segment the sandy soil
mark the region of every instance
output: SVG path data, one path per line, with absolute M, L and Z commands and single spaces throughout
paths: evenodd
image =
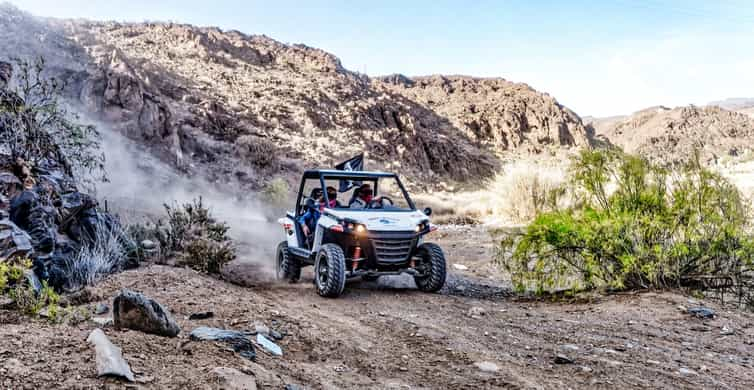
M 471 270 L 453 270 L 449 287 L 440 294 L 425 294 L 418 291 L 385 287 L 385 283 L 351 282 L 341 299 L 318 298 L 309 278 L 298 284 L 259 284 L 252 288 L 238 286 L 189 270 L 155 265 L 114 275 L 91 290 L 95 297 L 88 305 L 110 301 L 121 287 L 141 291 L 169 307 L 184 330 L 176 339 L 105 327 L 106 334 L 121 348 L 140 382 L 130 385 L 115 378 L 96 378 L 93 349 L 84 341 L 96 324 L 90 321 L 75 325 L 49 325 L 42 320 L 30 321 L 11 312 L 0 311 L 0 384 L 1 388 L 217 388 L 213 367 L 232 367 L 254 376 L 260 388 L 280 388 L 289 383 L 316 389 L 361 388 L 448 389 L 499 388 L 754 388 L 754 315 L 722 307 L 711 301 L 700 302 L 718 312 L 714 320 L 695 319 L 679 308 L 699 304 L 674 292 L 650 292 L 583 299 L 576 302 L 551 302 L 530 300 L 511 295 L 502 283 L 474 276 L 477 267 L 489 266 L 490 243 L 481 227 L 444 230 L 437 237 L 447 250 L 450 263 L 466 264 Z M 285 356 L 275 358 L 259 349 L 256 364 L 241 357 L 220 343 L 187 341 L 190 330 L 201 325 L 243 330 L 250 330 L 259 321 L 287 335 L 279 342 Z M 196 321 L 186 319 L 191 312 L 214 311 L 214 318 Z M 567 358 L 573 363 L 556 364 L 557 355 Z M 477 363 L 489 362 L 492 370 L 481 370 Z M 483 245 L 469 245 L 471 236 Z

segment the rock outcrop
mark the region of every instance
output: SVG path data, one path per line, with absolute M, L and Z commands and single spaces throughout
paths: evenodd
M 687 106 L 670 109 L 666 107 L 651 107 L 628 116 L 593 122 L 597 134 L 606 138 L 612 143 L 629 152 L 642 154 L 653 160 L 671 164 L 681 163 L 693 157 L 697 150 L 703 162 L 713 162 L 726 155 L 737 156 L 754 149 L 754 118 L 715 106 L 700 107 L 694 106 Z
M 22 109 L 28 104 L 4 83 L 0 83 L 0 163 L 0 263 L 14 257 L 32 259 L 35 274 L 58 291 L 82 287 L 80 277 L 72 278 L 74 274 L 81 275 L 88 272 L 76 268 L 75 254 L 82 246 L 93 245 L 93 237 L 103 229 L 109 229 L 113 232 L 121 232 L 119 222 L 111 215 L 97 210 L 97 202 L 91 197 L 78 191 L 73 178 L 64 168 L 68 165 L 62 153 L 50 153 L 49 149 L 41 148 L 38 139 L 29 135 L 48 130 L 41 127 L 35 116 Z M 12 70 L 11 64 L 0 61 L 0 79 L 11 80 Z M 118 263 L 110 270 L 101 270 L 101 272 L 120 270 L 125 264 Z M 25 161 L 21 156 L 33 157 L 34 163 Z M 97 259 L 86 259 L 91 262 Z
M 526 150 L 538 153 L 548 146 L 563 147 L 579 146 L 584 147 L 590 145 L 586 129 L 578 115 L 561 105 L 551 96 L 536 91 L 525 84 L 511 82 L 497 78 L 478 78 L 463 76 L 436 76 L 409 78 L 401 75 L 393 75 L 380 78 L 374 82 L 380 87 L 404 96 L 425 106 L 446 118 L 475 143 L 491 146 L 495 150 Z

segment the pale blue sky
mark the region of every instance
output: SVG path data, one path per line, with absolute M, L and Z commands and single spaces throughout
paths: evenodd
M 700 104 L 729 97 L 754 97 L 754 0 L 685 1 L 657 0 L 569 1 L 391 1 L 356 1 L 126 0 L 93 1 L 77 0 L 11 0 L 10 2 L 36 15 L 129 21 L 166 20 L 233 29 L 252 34 L 264 34 L 285 42 L 306 44 L 335 53 L 347 68 L 375 75 L 394 73 L 420 75 L 440 73 L 503 77 L 510 80 L 525 82 L 556 97 L 559 101 L 582 115 L 610 115 L 627 113 L 653 105 Z

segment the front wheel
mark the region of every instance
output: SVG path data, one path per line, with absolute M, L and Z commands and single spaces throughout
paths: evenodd
M 278 245 L 276 260 L 276 275 L 278 280 L 285 280 L 294 283 L 300 279 L 301 271 L 301 267 L 297 260 L 291 256 L 288 250 L 288 245 L 285 240 Z
M 425 243 L 418 247 L 416 255 L 421 261 L 417 268 L 423 274 L 420 276 L 415 276 L 415 282 L 419 290 L 426 292 L 436 292 L 442 288 L 446 279 L 446 264 L 443 251 L 438 245 L 431 243 Z
M 317 255 L 315 265 L 315 282 L 318 294 L 324 297 L 334 298 L 339 296 L 344 290 L 346 278 L 345 273 L 345 257 L 343 251 L 338 245 L 332 244 L 323 244 Z

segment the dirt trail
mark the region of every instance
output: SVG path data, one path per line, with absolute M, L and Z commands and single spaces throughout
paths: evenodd
M 115 275 L 94 288 L 95 302 L 108 302 L 121 287 L 141 291 L 166 305 L 175 314 L 183 331 L 177 340 L 109 328 L 104 331 L 121 349 L 145 388 L 215 388 L 217 381 L 212 372 L 213 367 L 232 367 L 256 376 L 259 388 L 279 388 L 291 383 L 317 389 L 363 388 L 374 389 L 599 388 L 754 388 L 754 315 L 727 310 L 711 302 L 702 302 L 718 312 L 714 320 L 694 319 L 677 307 L 691 305 L 688 298 L 675 293 L 659 292 L 610 296 L 578 303 L 556 303 L 523 300 L 503 293 L 505 289 L 489 281 L 453 272 L 454 286 L 443 294 L 426 294 L 413 290 L 387 288 L 378 283 L 351 282 L 340 299 L 318 298 L 309 278 L 298 284 L 267 284 L 245 289 L 189 270 L 160 266 L 151 266 Z M 88 321 L 77 326 L 49 325 L 38 319 L 32 322 L 0 310 L 0 386 L 4 388 L 126 388 L 119 380 L 96 378 L 92 350 L 83 340 L 96 325 Z M 201 325 L 243 330 L 252 329 L 256 321 L 287 334 L 279 343 L 285 356 L 273 357 L 259 350 L 256 364 L 244 359 L 221 344 L 187 341 L 190 330 Z M 189 321 L 187 315 L 208 309 L 216 313 L 212 319 Z M 556 364 L 557 354 L 574 361 L 570 364 Z M 481 370 L 475 363 L 490 362 L 492 371 Z M 443 245 L 451 246 L 453 237 L 443 237 Z M 465 264 L 473 265 L 473 260 L 460 258 Z

